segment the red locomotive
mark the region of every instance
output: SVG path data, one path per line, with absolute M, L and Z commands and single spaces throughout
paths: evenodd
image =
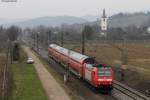
M 50 57 L 60 62 L 64 65 L 70 64 L 69 65 L 69 70 L 74 73 L 74 74 L 80 78 L 84 79 L 85 80 L 97 89 L 101 88 L 105 88 L 111 90 L 113 89 L 113 87 L 114 73 L 112 69 L 112 68 L 107 66 L 103 64 L 97 64 L 95 61 L 95 59 L 85 55 L 83 55 L 77 52 L 70 50 L 67 49 L 59 46 L 55 44 L 50 44 L 48 49 L 49 53 L 49 57 Z

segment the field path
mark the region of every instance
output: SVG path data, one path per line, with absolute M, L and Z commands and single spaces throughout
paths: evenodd
M 44 89 L 45 89 L 46 92 L 48 96 L 49 100 L 70 100 L 70 99 L 69 97 L 63 89 L 56 81 L 52 76 L 47 70 L 39 59 L 40 58 L 36 57 L 36 55 L 31 51 L 29 47 L 23 46 L 24 51 L 26 52 L 29 57 L 33 58 L 35 62 L 34 65 L 35 68 L 42 84 Z

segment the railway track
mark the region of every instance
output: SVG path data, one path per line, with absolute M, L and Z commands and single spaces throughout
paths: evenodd
M 113 93 L 117 99 L 122 100 L 150 100 L 150 98 L 135 90 L 119 82 L 115 81 L 114 82 L 114 86 L 115 90 L 116 94 L 117 92 L 121 92 L 122 95 L 125 95 L 123 96 L 119 96 L 115 95 L 115 93 Z

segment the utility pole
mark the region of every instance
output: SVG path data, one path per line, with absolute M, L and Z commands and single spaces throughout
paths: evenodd
M 122 64 L 125 65 L 127 64 L 127 53 L 126 42 L 126 38 L 124 38 L 123 43 L 122 58 Z
M 33 38 L 34 40 L 33 39 L 34 45 L 34 50 L 36 47 L 36 34 L 34 32 L 34 36 Z
M 63 48 L 64 40 L 64 36 L 65 28 L 65 24 L 62 24 L 61 27 L 61 32 L 60 35 L 61 33 L 60 39 L 61 37 L 61 45 Z
M 51 35 L 51 31 L 48 31 L 47 34 L 47 45 L 49 46 Z
M 64 40 L 64 32 L 61 32 L 61 45 L 63 48 Z
M 69 48 L 68 53 L 68 59 L 67 72 L 67 80 L 69 80 L 70 75 L 69 71 L 70 63 L 70 54 L 71 52 Z
M 37 32 L 36 36 L 37 34 L 36 38 L 36 42 L 37 46 L 36 44 L 37 48 L 37 53 L 39 50 L 39 34 Z
M 10 45 L 10 59 L 12 65 L 13 59 L 13 43 L 8 44 Z
M 124 35 L 123 38 L 123 43 L 122 56 L 122 60 L 121 73 L 121 80 L 124 81 L 125 73 L 127 62 L 127 54 L 126 41 L 126 35 Z
M 57 36 L 58 32 L 56 30 L 54 33 L 53 31 L 54 39 L 54 43 L 57 44 Z
M 82 54 L 86 53 L 85 52 L 85 31 L 83 29 L 82 34 Z
M 69 81 L 70 75 L 69 69 L 70 71 L 69 66 L 70 68 L 70 50 L 68 50 L 68 60 L 67 67 L 66 71 L 64 75 L 64 81 L 65 83 Z

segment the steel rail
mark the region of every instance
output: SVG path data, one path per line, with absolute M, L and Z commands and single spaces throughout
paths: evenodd
M 118 90 L 118 91 L 122 91 L 120 92 L 126 95 L 134 100 L 150 100 L 150 98 L 139 92 L 121 83 L 117 81 L 114 81 L 114 88 Z

